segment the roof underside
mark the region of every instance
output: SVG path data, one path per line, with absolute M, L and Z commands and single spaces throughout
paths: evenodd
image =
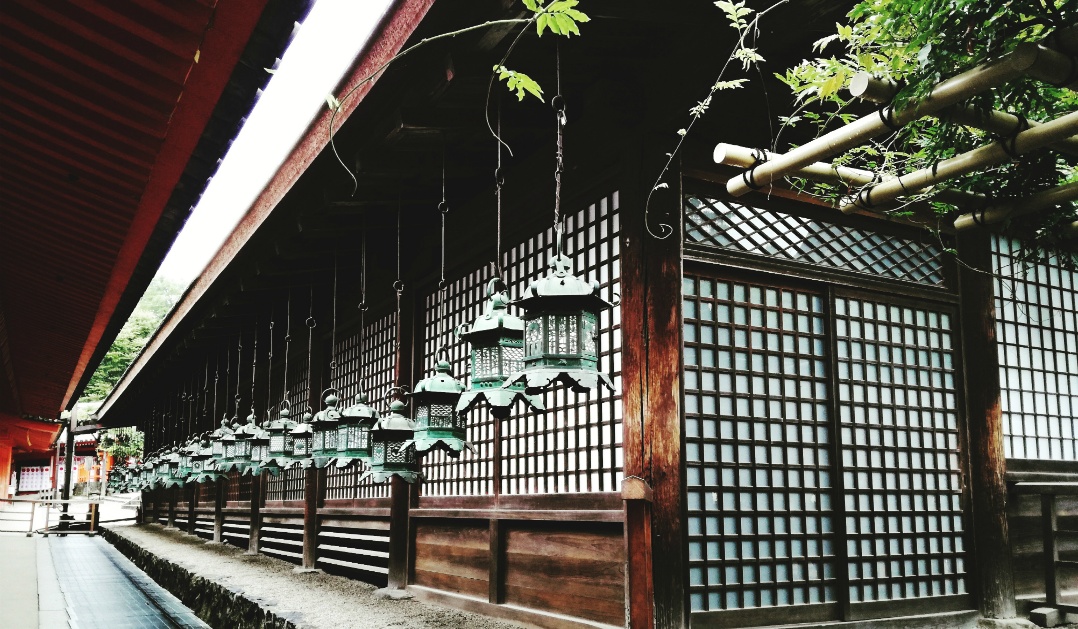
M 70 405 L 129 314 L 174 237 L 259 87 L 244 79 L 237 64 L 249 54 L 259 32 L 274 40 L 273 53 L 279 54 L 296 16 L 276 14 L 277 29 L 265 32 L 264 0 L 216 5 L 215 0 L 181 0 L 165 3 L 148 0 L 75 0 L 61 4 L 24 0 L 9 0 L 0 7 L 0 139 L 5 149 L 0 155 L 0 414 L 53 417 Z M 232 95 L 239 75 L 241 96 Z M 272 65 L 273 54 L 256 62 Z M 206 138 L 211 131 L 227 138 Z
M 519 27 L 497 27 L 425 46 L 394 65 L 344 106 L 356 108 L 337 118 L 336 148 L 358 181 L 357 189 L 330 149 L 323 150 L 327 120 L 317 121 L 233 234 L 102 407 L 102 423 L 145 426 L 150 408 L 170 404 L 180 390 L 204 389 L 235 355 L 236 339 L 264 330 L 275 312 L 280 327 L 291 299 L 303 304 L 291 312 L 306 312 L 308 293 L 315 295 L 318 322 L 333 320 L 329 304 L 337 263 L 341 271 L 342 318 L 356 315 L 359 242 L 367 235 L 371 316 L 388 304 L 397 253 L 394 232 L 398 206 L 406 219 L 404 272 L 409 292 L 438 279 L 438 221 L 436 207 L 441 194 L 443 149 L 452 217 L 446 242 L 453 243 L 448 259 L 462 264 L 493 249 L 493 177 L 495 149 L 483 115 L 492 64 L 499 60 L 520 31 Z M 685 5 L 684 10 L 656 11 L 645 1 L 595 2 L 585 33 L 562 44 L 562 85 L 570 115 L 566 144 L 569 188 L 587 186 L 587 180 L 616 166 L 624 144 L 657 133 L 673 141 L 691 106 L 706 93 L 735 39 L 711 3 Z M 506 237 L 545 226 L 550 211 L 524 211 L 536 197 L 549 198 L 553 191 L 553 121 L 549 101 L 555 90 L 553 38 L 522 37 L 508 65 L 533 75 L 547 90 L 546 103 L 504 97 L 502 130 L 515 156 L 507 156 Z M 358 61 L 348 87 L 391 56 L 404 37 L 409 45 L 427 37 L 490 20 L 520 17 L 520 3 L 495 0 L 402 0 Z M 766 25 L 768 47 L 762 51 L 776 72 L 811 48 L 811 42 L 827 33 L 850 3 L 845 0 L 812 0 L 781 10 Z M 743 90 L 693 131 L 701 140 L 684 151 L 687 163 L 708 163 L 716 136 L 749 143 L 767 137 L 771 115 L 759 94 Z M 774 93 L 781 93 L 779 82 L 764 72 L 759 78 Z M 495 98 L 504 95 L 504 85 L 497 85 Z M 265 399 L 261 381 L 256 399 Z M 331 334 L 320 322 L 318 334 Z M 780 114 L 787 103 L 773 103 Z M 531 173 L 544 173 L 536 184 Z

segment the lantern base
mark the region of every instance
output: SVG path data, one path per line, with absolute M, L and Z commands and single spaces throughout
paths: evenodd
M 513 385 L 520 384 L 525 384 L 525 393 L 533 395 L 543 392 L 559 382 L 565 384 L 573 391 L 577 393 L 585 393 L 599 388 L 600 384 L 613 391 L 613 383 L 607 374 L 597 371 L 581 369 L 533 368 L 518 372 L 510 376 L 503 386 L 504 390 Z
M 498 419 L 507 419 L 512 413 L 512 408 L 518 400 L 524 402 L 527 407 L 533 410 L 546 411 L 542 398 L 517 389 L 505 388 L 493 388 L 489 389 L 471 390 L 462 393 L 456 406 L 456 412 L 461 413 L 467 412 L 485 401 L 490 410 L 492 416 Z
M 381 483 L 389 480 L 392 476 L 396 476 L 400 477 L 412 485 L 419 480 L 423 479 L 423 473 L 416 471 L 375 470 L 369 470 L 359 478 L 360 483 L 369 476 L 376 483 Z
M 419 437 L 404 444 L 402 449 L 414 444 L 417 454 L 422 454 L 432 450 L 436 451 L 440 450 L 446 453 L 450 458 L 458 458 L 465 447 L 475 454 L 475 447 L 470 443 L 462 439 L 450 437 L 419 436 Z
M 332 465 L 336 459 L 336 456 L 315 456 L 312 460 L 313 467 L 317 469 L 322 469 Z
M 349 467 L 355 465 L 360 465 L 365 464 L 369 461 L 369 457 L 338 457 L 334 459 L 334 465 L 340 469 Z
M 216 471 L 204 472 L 199 474 L 192 479 L 192 482 L 201 483 L 208 483 L 206 482 L 214 483 L 220 480 L 227 479 L 226 475 Z

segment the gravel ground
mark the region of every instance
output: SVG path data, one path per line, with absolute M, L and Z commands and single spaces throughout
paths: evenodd
M 263 555 L 246 556 L 241 549 L 227 545 L 208 545 L 200 538 L 154 524 L 139 525 L 112 525 L 111 530 L 151 552 L 203 577 L 225 585 L 233 591 L 242 591 L 246 597 L 305 628 L 316 629 L 370 629 L 383 628 L 406 629 L 514 629 L 521 625 L 411 599 L 401 600 L 380 599 L 374 596 L 375 586 L 338 576 L 321 573 L 293 574 L 294 564 Z

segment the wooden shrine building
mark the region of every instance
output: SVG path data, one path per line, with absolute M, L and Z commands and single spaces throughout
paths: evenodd
M 613 390 L 545 392 L 545 413 L 518 408 L 505 420 L 481 408 L 468 413 L 468 449 L 456 460 L 438 452 L 422 457 L 423 481 L 376 483 L 355 468 L 300 469 L 145 493 L 145 517 L 313 568 L 408 589 L 421 598 L 547 627 L 743 627 L 832 622 L 861 627 L 968 627 L 981 617 L 1012 618 L 1030 595 L 1044 595 L 1038 496 L 1017 491 L 1020 482 L 1078 480 L 1078 277 L 1060 266 L 1011 267 L 1012 241 L 983 229 L 961 237 L 864 215 L 846 215 L 779 187 L 733 200 L 722 185 L 739 171 L 713 163 L 714 144 L 769 145 L 770 121 L 787 106 L 786 89 L 766 71 L 755 88 L 722 94 L 653 191 L 690 108 L 707 93 L 734 39 L 711 3 L 592 2 L 582 37 L 522 36 L 505 64 L 542 84 L 547 102 L 509 97 L 497 83 L 487 104 L 490 71 L 517 39 L 519 25 L 498 25 L 424 45 L 363 82 L 398 52 L 425 38 L 482 22 L 524 16 L 523 6 L 503 0 L 399 0 L 343 83 L 330 147 L 328 110 L 312 127 L 101 408 L 102 422 L 146 430 L 148 451 L 215 428 L 222 415 L 272 420 L 286 398 L 294 414 L 323 409 L 321 393 L 333 386 L 347 403 L 364 391 L 382 409 L 390 388 L 429 376 L 443 346 L 455 377 L 468 376 L 468 348 L 453 332 L 481 314 L 496 258 L 513 298 L 544 272 L 553 246 L 555 122 L 549 101 L 560 92 L 567 107 L 563 208 L 566 248 L 578 275 L 597 281 L 601 298 L 617 304 L 598 320 L 599 369 L 613 378 Z M 772 72 L 796 62 L 849 8 L 845 1 L 816 0 L 785 5 L 766 21 L 760 49 Z M 483 111 L 506 140 L 500 221 L 495 202 L 497 148 Z M 1058 498 L 1058 521 L 1078 518 L 1078 501 Z M 1074 590 L 1078 572 L 1061 567 L 1059 588 Z M 972 267 L 997 270 L 995 277 L 962 270 L 949 249 Z M 448 206 L 443 266 L 440 202 Z

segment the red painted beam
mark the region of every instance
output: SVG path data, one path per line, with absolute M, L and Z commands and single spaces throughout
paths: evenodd
M 115 311 L 126 286 L 134 272 L 166 204 L 180 178 L 247 43 L 262 13 L 266 0 L 249 0 L 245 2 L 222 2 L 217 6 L 212 27 L 207 31 L 200 49 L 200 63 L 194 65 L 188 76 L 185 89 L 172 117 L 167 134 L 140 202 L 138 210 L 110 278 L 108 286 L 69 383 L 61 408 L 67 408 L 72 402 L 78 385 Z

